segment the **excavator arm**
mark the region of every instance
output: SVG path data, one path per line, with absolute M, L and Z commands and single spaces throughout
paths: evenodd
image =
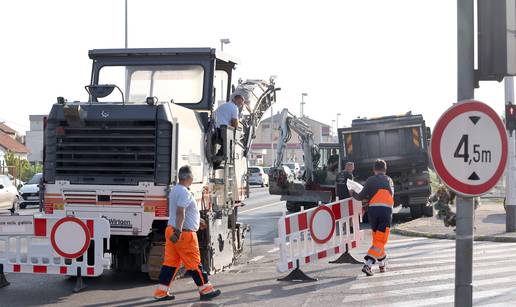
M 314 173 L 318 165 L 320 157 L 319 148 L 314 142 L 313 133 L 310 126 L 301 119 L 290 113 L 287 108 L 280 113 L 280 136 L 278 141 L 276 159 L 273 167 L 269 173 L 269 193 L 275 195 L 281 195 L 283 200 L 290 202 L 318 203 L 319 201 L 326 202 L 331 200 L 331 194 L 326 191 L 317 191 L 312 189 L 314 181 Z M 288 142 L 292 136 L 291 131 L 295 131 L 299 136 L 303 153 L 303 158 L 305 166 L 304 182 L 298 181 L 288 177 L 282 166 L 284 152 Z
M 314 142 L 313 133 L 309 125 L 289 112 L 288 109 L 283 109 L 280 115 L 280 135 L 277 146 L 276 160 L 273 167 L 277 168 L 281 167 L 283 159 L 284 152 L 288 142 L 291 138 L 291 130 L 295 131 L 298 135 L 300 139 L 303 152 L 303 157 L 306 170 L 304 177 L 306 181 L 313 181 L 314 172 L 319 162 L 319 151 Z

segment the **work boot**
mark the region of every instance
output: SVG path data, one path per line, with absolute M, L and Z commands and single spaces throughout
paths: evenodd
M 379 269 L 380 273 L 385 273 L 386 271 L 386 266 L 387 262 L 385 258 L 383 259 L 385 260 L 379 261 Z
M 154 293 L 154 299 L 158 301 L 168 300 L 172 300 L 175 299 L 175 296 L 170 293 L 166 290 L 165 290 L 158 288 L 157 288 Z
M 372 276 L 375 274 L 372 271 L 370 266 L 366 265 L 364 265 L 362 269 L 362 272 L 366 274 L 368 276 Z
M 222 292 L 218 289 L 215 289 L 213 285 L 209 284 L 207 284 L 205 288 L 199 291 L 201 301 L 207 301 L 212 299 L 220 295 L 221 293 Z
M 379 265 L 379 269 L 380 273 L 385 273 L 386 271 L 386 263 L 382 264 L 384 265 Z

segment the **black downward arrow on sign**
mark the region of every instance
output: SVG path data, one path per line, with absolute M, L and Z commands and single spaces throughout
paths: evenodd
M 477 173 L 475 172 L 474 172 L 467 178 L 470 180 L 480 180 L 480 179 Z
M 476 125 L 480 118 L 479 116 L 469 116 L 469 119 L 474 123 L 472 124 Z

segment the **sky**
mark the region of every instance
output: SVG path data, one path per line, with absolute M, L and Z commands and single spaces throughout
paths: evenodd
M 237 69 L 238 77 L 255 79 L 277 75 L 277 85 L 282 88 L 274 111 L 287 107 L 297 115 L 302 93 L 307 93 L 304 115 L 329 124 L 341 113 L 338 126 L 349 125 L 353 118 L 400 114 L 410 111 L 423 115 L 431 128 L 443 112 L 456 101 L 456 57 L 456 0 L 412 0 L 270 1 L 216 1 L 128 0 L 129 47 L 140 48 L 163 47 L 220 47 L 220 38 L 228 38 L 232 41 L 223 50 L 241 59 L 241 64 Z M 47 114 L 59 95 L 70 100 L 88 100 L 84 87 L 89 82 L 91 63 L 87 55 L 89 49 L 124 47 L 124 0 L 58 0 L 36 1 L 0 1 L 1 56 L 0 92 L 0 120 L 23 132 L 29 129 L 29 114 Z M 481 82 L 475 98 L 492 106 L 500 115 L 503 111 L 504 97 L 503 82 Z

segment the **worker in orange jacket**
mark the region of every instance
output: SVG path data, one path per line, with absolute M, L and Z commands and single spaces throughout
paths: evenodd
M 198 288 L 201 300 L 209 300 L 221 294 L 220 290 L 216 290 L 209 282 L 207 273 L 203 269 L 201 262 L 197 235 L 196 233 L 202 222 L 196 202 L 189 188 L 193 181 L 193 174 L 189 166 L 184 166 L 179 169 L 178 175 L 179 183 L 169 192 L 169 219 L 165 234 L 166 241 L 165 246 L 165 255 L 159 278 L 159 284 L 154 293 L 155 300 L 175 299 L 170 292 L 171 285 L 182 263 L 192 277 Z
M 378 261 L 380 273 L 386 272 L 386 259 L 385 246 L 388 240 L 392 221 L 392 209 L 394 202 L 393 194 L 394 194 L 393 182 L 391 178 L 386 175 L 387 166 L 384 160 L 379 159 L 374 162 L 373 170 L 375 175 L 368 178 L 361 192 L 357 194 L 354 190 L 352 194 L 354 198 L 361 201 L 365 200 L 369 202 L 368 217 L 372 232 L 372 244 L 367 253 L 362 271 L 368 276 L 374 275 L 372 271 L 372 265 Z

